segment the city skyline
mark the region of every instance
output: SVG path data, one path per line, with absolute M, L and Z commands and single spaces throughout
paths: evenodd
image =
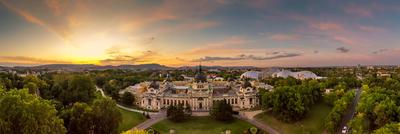
M 87 64 L 110 65 L 155 63 L 172 66 L 198 65 L 201 61 L 202 65 L 240 66 L 245 65 L 262 67 L 271 66 L 326 66 L 371 65 L 385 64 L 394 65 L 399 64 L 400 50 L 399 40 L 400 34 L 400 2 L 387 0 L 379 1 L 340 1 L 326 0 L 320 1 L 304 0 L 298 1 L 262 0 L 242 1 L 236 0 L 232 1 L 224 0 L 208 1 L 204 0 L 192 1 L 180 1 L 176 0 L 166 1 L 148 1 L 144 0 L 120 1 L 98 1 L 94 4 L 92 0 L 72 1 L 47 0 L 37 1 L 22 1 L 0 0 L 0 50 L 0 65 L 10 66 L 17 65 L 68 64 Z

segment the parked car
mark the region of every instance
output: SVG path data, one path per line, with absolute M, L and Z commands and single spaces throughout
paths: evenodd
M 344 126 L 342 130 L 342 134 L 346 134 L 348 130 L 347 126 Z

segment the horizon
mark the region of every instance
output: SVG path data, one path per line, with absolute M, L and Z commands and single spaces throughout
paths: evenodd
M 400 48 L 399 44 L 400 30 L 400 1 L 383 0 L 379 1 L 334 1 L 326 0 L 318 1 L 302 0 L 298 1 L 278 0 L 267 0 L 237 1 L 217 0 L 181 1 L 177 0 L 167 1 L 149 1 L 139 0 L 113 1 L 99 0 L 95 4 L 89 1 L 60 1 L 56 0 L 22 1 L 0 0 L 0 16 L 4 21 L 0 21 L 0 66 L 34 66 L 50 64 L 91 64 L 104 66 L 111 65 L 116 66 L 121 65 L 158 64 L 170 67 L 195 66 L 200 63 L 205 66 L 243 66 L 266 67 L 315 67 L 371 65 L 377 66 L 382 65 L 396 66 L 400 65 Z
M 361 65 L 363 64 L 359 64 L 357 65 L 344 65 L 338 66 L 340 65 L 314 66 L 264 66 L 238 65 L 202 65 L 200 66 L 209 67 L 246 67 L 265 68 L 321 68 L 340 67 L 355 67 L 359 66 L 363 67 L 372 66 L 396 66 L 400 67 L 400 65 L 396 64 L 367 64 Z M 112 65 L 108 65 L 88 64 L 47 64 L 27 65 L 4 65 L 0 63 L 0 67 L 8 67 L 12 68 L 19 67 L 34 67 L 50 65 L 86 65 L 103 66 L 113 66 L 111 67 L 126 66 L 145 65 L 158 65 L 172 68 L 191 67 L 195 67 L 200 65 L 188 65 L 174 66 L 170 66 L 156 63 L 136 64 L 128 64 Z

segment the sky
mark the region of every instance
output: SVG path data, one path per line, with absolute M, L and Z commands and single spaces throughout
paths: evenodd
M 400 65 L 400 1 L 394 0 L 283 0 L 135 0 L 0 0 L 0 65 L 7 66 L 54 64 L 88 64 L 107 65 L 140 64 L 156 63 L 171 66 L 205 65 L 270 67 L 271 66 L 294 67 L 302 66 L 307 67 L 324 66 L 381 65 Z

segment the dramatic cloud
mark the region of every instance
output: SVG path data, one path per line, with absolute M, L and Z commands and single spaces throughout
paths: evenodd
M 185 23 L 185 21 L 198 18 L 208 14 L 216 9 L 220 4 L 214 1 L 204 0 L 189 1 L 183 0 L 177 0 L 159 1 L 159 3 L 152 5 L 146 2 L 143 2 L 152 6 L 141 6 L 140 1 L 118 1 L 98 0 L 95 5 L 91 0 L 73 0 L 69 1 L 51 0 L 19 1 L 4 0 L 0 2 L 8 8 L 32 23 L 37 24 L 53 31 L 62 37 L 68 40 L 71 40 L 72 36 L 78 34 L 98 33 L 104 31 L 114 32 L 117 31 L 131 32 L 152 24 L 168 20 L 169 21 L 182 21 L 182 23 L 176 26 L 172 27 L 168 25 L 158 25 L 159 29 L 164 29 L 160 32 L 176 32 L 176 30 L 195 30 L 212 27 L 219 24 L 215 22 L 203 22 L 195 23 L 191 22 Z
M 120 52 L 118 51 L 110 51 L 110 54 L 111 58 L 100 60 L 100 64 L 105 65 L 113 65 L 130 64 L 135 64 L 139 62 L 146 62 L 151 61 L 154 56 L 158 54 L 152 51 L 148 51 L 142 52 L 142 54 L 138 56 L 133 56 L 120 54 Z
M 346 53 L 350 51 L 350 49 L 344 47 L 340 47 L 335 50 L 339 51 L 341 53 Z
M 205 56 L 204 58 L 196 59 L 192 60 L 192 62 L 199 62 L 216 61 L 224 61 L 241 60 L 268 60 L 279 59 L 284 58 L 301 56 L 303 54 L 301 53 L 297 53 L 279 52 L 273 52 L 271 53 L 266 53 L 266 55 L 264 56 L 259 56 L 242 54 L 235 57 L 221 57 Z

